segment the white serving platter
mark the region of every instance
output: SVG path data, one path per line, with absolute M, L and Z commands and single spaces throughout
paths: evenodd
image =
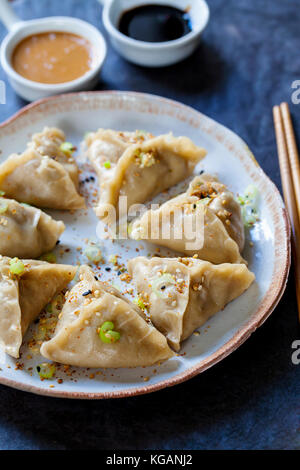
M 246 143 L 231 131 L 208 117 L 182 104 L 152 95 L 128 92 L 83 92 L 47 98 L 24 108 L 0 126 L 0 162 L 13 152 L 22 152 L 31 135 L 46 126 L 56 126 L 64 129 L 68 140 L 78 146 L 85 132 L 95 130 L 100 127 L 131 131 L 141 129 L 160 134 L 172 131 L 175 136 L 184 135 L 189 137 L 197 144 L 206 148 L 208 153 L 197 169 L 217 174 L 222 182 L 226 183 L 232 191 L 241 194 L 250 183 L 254 184 L 260 192 L 260 221 L 248 232 L 244 255 L 256 277 L 256 282 L 241 296 L 216 315 L 194 335 L 184 342 L 179 355 L 161 364 L 146 368 L 89 370 L 72 367 L 66 371 L 62 366 L 58 368 L 55 379 L 41 381 L 34 367 L 44 359 L 28 345 L 32 337 L 37 334 L 38 325 L 33 325 L 28 332 L 21 350 L 22 356 L 18 361 L 0 352 L 0 383 L 13 387 L 39 394 L 71 398 L 85 398 L 94 399 L 130 396 L 150 392 L 185 381 L 217 363 L 241 345 L 267 318 L 275 308 L 285 289 L 290 263 L 290 229 L 286 212 L 278 190 L 259 166 Z M 82 191 L 88 201 L 88 210 L 78 211 L 74 213 L 51 211 L 52 216 L 65 222 L 67 227 L 56 250 L 57 262 L 77 264 L 88 261 L 79 248 L 84 248 L 87 239 L 96 239 L 96 229 L 98 221 L 91 206 L 96 199 L 97 184 L 96 180 L 82 184 Z M 128 290 L 129 284 L 121 282 L 116 271 L 106 272 L 105 267 L 112 267 L 108 256 L 118 254 L 123 263 L 134 256 L 154 254 L 157 248 L 144 242 L 103 240 L 102 245 L 105 264 L 100 266 L 101 280 L 108 280 L 116 284 L 122 292 Z M 95 176 L 90 166 L 84 162 L 78 149 L 77 154 L 82 171 L 81 180 Z M 185 188 L 185 182 L 155 200 L 161 202 Z M 161 250 L 161 254 L 168 254 L 167 250 Z

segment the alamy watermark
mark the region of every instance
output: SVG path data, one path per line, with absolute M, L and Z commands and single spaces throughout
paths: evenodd
M 300 340 L 294 340 L 291 346 L 295 351 L 292 354 L 291 359 L 293 364 L 295 365 L 299 365 L 300 363 Z
M 291 94 L 291 100 L 293 104 L 298 105 L 300 102 L 300 80 L 296 80 L 292 82 L 291 87 L 291 88 L 296 90 Z
M 179 241 L 183 242 L 185 250 L 196 251 L 202 249 L 204 244 L 204 208 L 194 203 L 190 203 L 182 205 L 174 205 L 166 206 L 163 211 L 158 210 L 159 204 L 151 204 L 150 211 L 144 204 L 134 204 L 128 207 L 128 203 L 127 196 L 120 196 L 117 209 L 113 204 L 100 204 L 97 208 L 97 215 L 101 220 L 97 226 L 97 235 L 99 239 L 107 238 L 124 240 L 129 238 L 137 240 L 169 240 L 173 242 Z

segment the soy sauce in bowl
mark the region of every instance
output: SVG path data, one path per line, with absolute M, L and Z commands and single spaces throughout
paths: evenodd
M 191 20 L 189 14 L 185 11 L 172 7 L 161 5 L 144 5 L 125 11 L 121 16 L 118 27 L 119 31 L 125 35 L 133 39 L 146 42 L 164 42 L 178 39 L 186 35 L 192 31 Z

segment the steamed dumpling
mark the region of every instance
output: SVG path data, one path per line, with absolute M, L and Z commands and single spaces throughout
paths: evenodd
M 54 127 L 53 128 L 45 127 L 42 132 L 34 134 L 30 143 L 28 143 L 28 147 L 34 149 L 43 156 L 47 156 L 62 164 L 69 174 L 77 189 L 79 185 L 79 170 L 74 158 L 71 156 L 75 148 L 70 148 L 69 143 L 66 143 L 66 137 L 63 131 Z M 68 144 L 65 149 L 64 144 Z
M 195 177 L 190 184 L 186 194 L 189 196 L 196 196 L 199 200 L 202 200 L 211 211 L 220 219 L 229 235 L 238 245 L 241 253 L 243 249 L 245 241 L 244 228 L 240 205 L 235 198 L 233 193 L 222 183 L 215 177 L 205 173 L 204 175 Z
M 107 286 L 101 282 L 96 280 L 92 271 L 88 266 L 81 267 L 80 282 L 75 285 L 68 295 L 53 337 L 50 341 L 43 343 L 41 349 L 41 354 L 45 357 L 54 361 L 74 366 L 110 368 L 147 366 L 169 358 L 173 355 L 164 336 L 142 318 L 140 309 L 129 301 L 113 288 Z M 104 337 L 104 342 L 100 337 L 99 333 L 105 322 L 112 322 L 111 327 L 115 338 L 108 331 L 108 337 Z
M 10 265 L 11 259 L 6 257 L 0 256 L 0 347 L 8 354 L 16 358 L 19 358 L 19 349 L 22 343 L 23 338 L 31 322 L 33 322 L 45 306 L 59 293 L 66 287 L 76 274 L 76 268 L 72 266 L 56 264 L 50 264 L 42 261 L 26 260 L 22 260 L 26 270 L 22 275 L 16 276 L 11 273 Z
M 146 240 L 155 244 L 163 246 L 188 256 L 198 255 L 199 258 L 216 264 L 223 263 L 240 263 L 244 261 L 240 254 L 238 245 L 229 235 L 222 221 L 210 208 L 206 203 L 208 201 L 201 200 L 196 196 L 190 196 L 186 192 L 160 205 L 159 209 L 146 211 L 141 217 L 137 219 L 131 224 L 129 232 L 131 238 L 137 240 Z
M 87 149 L 87 156 L 91 162 L 99 178 L 100 182 L 112 173 L 106 170 L 115 168 L 118 161 L 127 148 L 134 144 L 141 143 L 154 136 L 150 134 L 142 131 L 128 132 L 124 132 L 107 129 L 100 129 L 97 131 L 88 133 L 85 142 Z
M 20 202 L 31 204 L 40 207 L 65 210 L 78 209 L 85 207 L 84 198 L 79 195 L 74 183 L 65 167 L 57 161 L 47 156 L 43 156 L 32 148 L 30 148 L 21 154 L 13 154 L 5 161 L 0 166 L 0 190 L 4 191 L 6 197 L 15 199 Z
M 250 272 L 244 264 L 231 264 L 227 263 L 218 265 L 192 258 L 156 258 L 148 259 L 144 257 L 138 257 L 129 261 L 128 269 L 139 292 L 148 308 L 151 320 L 156 327 L 166 336 L 169 343 L 175 350 L 179 350 L 181 342 L 192 334 L 194 330 L 203 325 L 209 318 L 222 309 L 231 301 L 241 295 L 251 284 L 255 278 L 254 274 Z
M 117 164 L 106 169 L 105 177 L 102 178 L 100 184 L 100 197 L 98 205 L 96 208 L 96 214 L 101 218 L 106 217 L 107 213 L 111 213 L 111 206 L 118 208 L 118 203 L 121 196 L 127 196 L 127 207 L 130 208 L 133 204 L 144 203 L 158 194 L 183 180 L 192 174 L 195 166 L 206 154 L 205 150 L 195 145 L 191 140 L 186 137 L 180 137 L 176 138 L 172 134 L 168 134 L 146 140 L 144 142 L 129 146 L 117 161 Z
M 39 209 L 25 204 L 21 204 L 14 200 L 0 197 L 0 254 L 6 256 L 24 258 L 37 258 L 43 254 L 52 250 L 65 228 L 63 221 L 57 221 Z

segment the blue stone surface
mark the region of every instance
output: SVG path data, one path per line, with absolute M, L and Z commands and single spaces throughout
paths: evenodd
M 266 322 L 250 339 L 228 358 L 204 373 L 183 384 L 148 395 L 126 399 L 103 401 L 72 401 L 37 396 L 0 386 L 0 449 L 280 449 L 300 449 L 300 424 L 299 399 L 300 365 L 293 365 L 291 360 L 293 340 L 300 339 L 292 273 L 286 291 L 276 310 Z M 300 79 L 299 28 L 300 0 L 238 0 L 210 0 L 211 18 L 201 45 L 194 55 L 181 63 L 164 69 L 146 69 L 127 63 L 110 48 L 98 88 L 103 89 L 131 90 L 156 94 L 186 103 L 232 129 L 247 142 L 264 170 L 280 188 L 280 179 L 272 118 L 272 106 L 285 100 L 290 103 L 298 138 L 300 119 L 300 105 L 291 104 L 292 82 Z M 71 15 L 91 22 L 102 31 L 101 8 L 96 0 L 15 0 L 13 4 L 17 13 L 24 19 L 53 15 Z M 25 104 L 7 84 L 7 105 L 0 105 L 0 121 L 5 120 Z M 5 36 L 5 28 L 0 24 L 0 40 Z M 6 80 L 3 70 L 0 70 L 0 79 Z

